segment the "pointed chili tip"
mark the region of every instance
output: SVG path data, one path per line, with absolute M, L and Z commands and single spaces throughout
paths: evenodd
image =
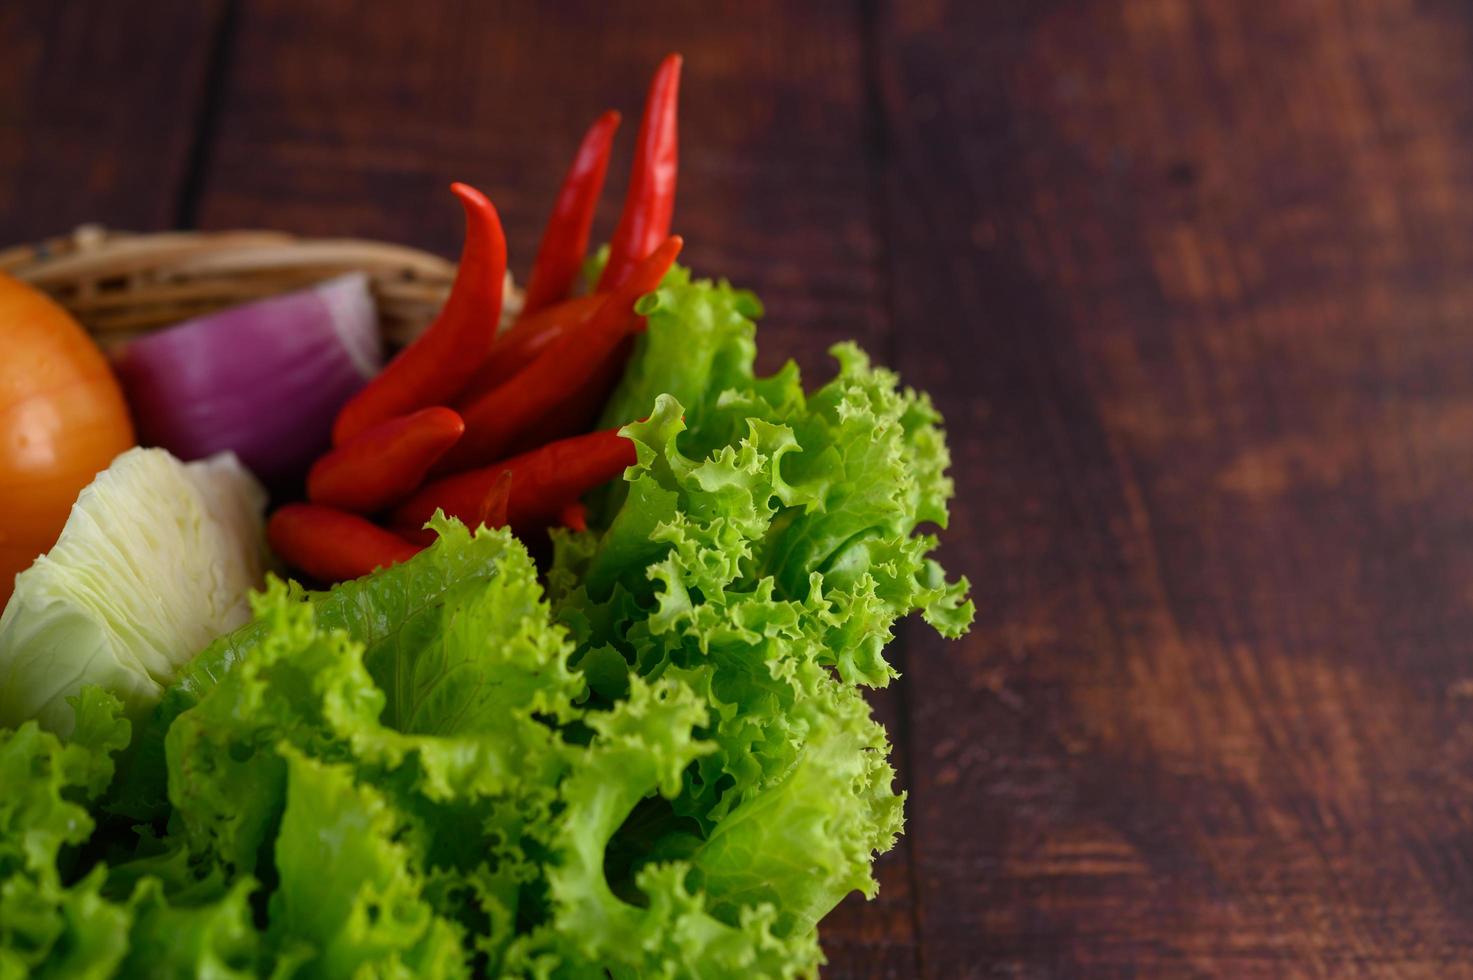
M 559 523 L 570 530 L 580 533 L 587 531 L 587 509 L 581 502 L 575 502 L 563 507 L 559 514 Z
M 514 473 L 509 469 L 500 473 L 480 504 L 478 515 L 478 524 L 494 528 L 507 526 L 510 494 Z
M 451 192 L 461 199 L 464 204 L 477 206 L 491 207 L 491 202 L 486 195 L 471 185 L 457 181 L 451 183 L 450 188 Z
M 450 190 L 461 202 L 469 221 L 473 221 L 472 215 L 477 212 L 491 224 L 494 233 L 497 237 L 501 237 L 499 214 L 493 203 L 485 194 L 469 184 L 457 181 L 451 183 Z
M 683 65 L 683 56 L 678 53 L 671 53 L 662 59 L 652 80 L 651 97 L 653 97 L 654 91 L 666 85 L 670 87 L 671 106 L 673 111 L 675 93 L 678 88 Z

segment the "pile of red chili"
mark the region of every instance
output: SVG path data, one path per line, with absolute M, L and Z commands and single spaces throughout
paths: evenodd
M 463 183 L 451 185 L 467 213 L 465 241 L 450 296 L 435 321 L 341 409 L 333 428 L 333 448 L 313 465 L 307 480 L 307 501 L 279 507 L 268 523 L 270 541 L 277 554 L 293 568 L 324 583 L 354 578 L 410 557 L 434 537 L 422 527 L 437 508 L 471 525 L 510 526 L 521 534 L 556 524 L 582 528 L 582 496 L 635 462 L 634 446 L 614 429 L 588 433 L 622 372 L 635 334 L 645 326 L 633 308 L 640 297 L 655 289 L 681 250 L 681 238 L 670 234 L 677 166 L 676 111 L 681 59 L 672 54 L 660 64 L 647 98 L 626 198 L 601 277 L 591 295 L 569 297 L 585 254 L 620 115 L 608 111 L 590 127 L 561 186 L 526 288 L 525 303 L 516 323 L 498 335 L 507 258 L 504 234 L 496 210 L 484 195 Z

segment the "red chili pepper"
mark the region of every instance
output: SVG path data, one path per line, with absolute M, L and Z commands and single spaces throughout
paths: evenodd
M 546 414 L 510 440 L 504 452 L 510 454 L 519 453 L 543 444 L 589 431 L 598 421 L 604 407 L 621 377 L 631 349 L 631 337 L 626 337 L 612 354 L 605 358 L 591 377 Z
M 389 530 L 394 534 L 413 544 L 425 547 L 434 543 L 439 537 L 438 533 L 431 528 L 420 525 L 391 524 Z
M 334 424 L 333 441 L 336 446 L 375 424 L 431 405 L 448 404 L 461 390 L 491 349 L 500 316 L 506 261 L 506 242 L 496 209 L 484 195 L 465 184 L 455 183 L 450 188 L 460 198 L 466 214 L 466 236 L 455 281 L 444 308 L 422 335 L 393 359 L 383 371 L 344 405 Z
M 671 236 L 636 268 L 603 302 L 588 322 L 551 347 L 509 381 L 460 407 L 467 426 L 465 436 L 442 460 L 436 470 L 443 472 L 486 463 L 503 455 L 509 447 L 598 376 L 602 365 L 643 319 L 632 312 L 638 298 L 656 288 L 684 244 L 679 236 Z
M 575 502 L 563 508 L 559 515 L 559 524 L 571 530 L 581 533 L 587 531 L 587 517 L 588 511 L 586 506 L 580 502 Z
M 530 316 L 520 319 L 507 330 L 499 335 L 485 361 L 466 385 L 460 400 L 464 402 L 488 391 L 516 374 L 545 350 L 575 329 L 587 322 L 602 302 L 605 294 L 591 294 L 567 300 L 545 308 Z
M 509 522 L 509 507 L 511 488 L 515 474 L 513 470 L 507 469 L 502 471 L 489 488 L 481 502 L 474 527 L 483 525 L 492 528 L 506 527 Z
M 268 523 L 268 537 L 273 550 L 290 566 L 321 582 L 335 582 L 359 577 L 408 559 L 420 551 L 421 547 L 356 515 L 330 507 L 301 503 L 284 505 L 272 515 Z
M 605 178 L 614 136 L 621 119 L 619 112 L 610 110 L 599 117 L 587 131 L 562 184 L 528 281 L 521 317 L 525 318 L 550 305 L 566 298 L 583 262 L 597 203 Z
M 461 417 L 451 409 L 437 406 L 420 410 L 367 428 L 317 460 L 307 475 L 307 496 L 312 502 L 364 514 L 376 512 L 394 504 L 415 490 L 423 481 L 430 467 L 460 438 L 466 428 Z
M 511 470 L 503 470 L 491 484 L 472 516 L 465 518 L 456 517 L 473 530 L 483 525 L 492 528 L 499 528 L 508 526 L 508 511 L 510 492 L 514 474 Z M 416 524 L 396 522 L 392 526 L 392 532 L 411 542 L 426 546 L 433 544 L 438 537 L 438 533 L 423 522 Z
M 651 253 L 670 234 L 677 175 L 677 114 L 679 83 L 682 60 L 679 54 L 671 54 L 662 61 L 652 80 L 639 130 L 628 190 L 619 222 L 611 239 L 609 258 L 598 284 L 597 291 L 606 291 L 619 285 L 642 259 Z
M 396 526 L 409 527 L 422 525 L 439 509 L 466 522 L 474 520 L 497 481 L 512 474 L 506 517 L 514 529 L 528 529 L 554 522 L 587 491 L 618 476 L 627 467 L 637 462 L 634 444 L 614 428 L 554 442 L 509 459 L 432 482 L 424 487 L 393 511 L 392 520 Z

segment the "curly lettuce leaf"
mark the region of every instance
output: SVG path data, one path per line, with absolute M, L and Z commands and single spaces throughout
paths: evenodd
M 643 864 L 629 883 L 611 882 L 607 876 L 606 855 L 638 804 L 657 795 L 668 799 L 680 793 L 683 773 L 692 761 L 711 750 L 693 735 L 706 721 L 707 707 L 697 692 L 673 677 L 649 685 L 635 678 L 628 698 L 607 712 L 588 717 L 596 736 L 575 757 L 561 794 L 565 808 L 555 820 L 550 842 L 553 856 L 547 872 L 552 904 L 552 919 L 513 944 L 507 961 L 512 972 L 557 976 L 608 975 L 635 978 L 798 976 L 814 971 L 821 956 L 811 930 L 786 939 L 772 933 L 779 912 L 772 902 L 747 906 L 729 923 L 711 912 L 704 894 L 690 889 L 691 864 L 680 860 Z
M 450 590 L 472 590 L 496 577 L 508 548 L 509 536 L 482 531 L 473 534 L 461 524 L 438 515 L 431 522 L 439 535 L 437 543 L 409 560 L 366 577 L 342 583 L 327 591 L 308 593 L 293 583 L 288 590 L 294 600 L 311 604 L 318 626 L 345 631 L 367 647 L 366 660 L 384 676 L 397 671 L 401 646 L 422 643 L 425 635 L 433 635 L 433 621 Z M 126 762 L 121 788 L 109 805 L 118 812 L 136 819 L 156 819 L 168 810 L 164 737 L 175 720 L 227 677 L 237 664 L 267 641 L 274 625 L 260 617 L 217 639 L 184 667 L 140 732 L 138 743 Z M 396 711 L 403 702 L 394 698 Z
M 651 855 L 676 854 L 688 872 L 682 883 L 728 925 L 769 909 L 774 937 L 801 938 L 851 889 L 873 895 L 872 856 L 890 847 L 901 826 L 903 799 L 892 790 L 887 740 L 855 689 L 886 685 L 896 674 L 883 655 L 899 618 L 917 612 L 946 636 L 965 631 L 973 615 L 965 580 L 950 582 L 930 554 L 938 542 L 924 528 L 945 526 L 953 486 L 945 474 L 949 459 L 939 417 L 929 402 L 851 345 L 837 345 L 838 376 L 811 394 L 805 394 L 795 365 L 765 379 L 754 376 L 749 312 L 736 290 L 673 276 L 645 304 L 650 331 L 605 420 L 644 419 L 625 427 L 639 458 L 620 493 L 612 495 L 604 531 L 559 536 L 550 579 L 558 615 L 579 642 L 578 660 L 595 690 L 615 699 L 634 682 L 676 678 L 709 705 L 709 721 L 700 734 L 715 747 L 692 761 L 668 807 L 665 836 L 639 825 L 639 846 Z M 658 865 L 632 863 L 634 877 Z
M 474 537 L 453 528 L 431 549 L 499 549 L 492 564 L 464 563 L 462 579 L 433 578 L 433 601 L 401 602 L 392 641 L 376 626 L 384 617 L 355 617 L 344 630 L 320 621 L 321 604 L 276 582 L 256 601 L 255 642 L 168 730 L 167 751 L 173 818 L 193 851 L 228 871 L 280 882 L 272 900 L 272 947 L 332 976 L 363 968 L 455 977 L 467 969 L 462 939 L 473 934 L 480 957 L 497 960 L 511 939 L 516 915 L 532 906 L 521 894 L 541 873 L 541 848 L 523 842 L 536 832 L 549 833 L 559 777 L 568 767 L 568 749 L 555 726 L 581 717 L 582 678 L 566 666 L 572 647 L 551 620 L 531 559 L 506 531 L 480 530 Z M 340 875 L 321 875 L 321 848 L 369 848 L 342 855 Z M 393 656 L 374 656 L 392 642 Z
M 149 877 L 141 881 L 130 903 L 133 920 L 128 942 L 128 953 L 119 968 L 118 977 L 169 980 L 208 977 L 218 980 L 248 980 L 259 975 L 260 938 L 252 920 L 249 898 L 258 885 L 252 878 L 241 878 L 215 901 L 197 904 L 170 902 L 161 879 Z
M 889 850 L 901 830 L 903 798 L 890 792 L 894 773 L 884 756 L 888 748 L 884 729 L 871 719 L 863 701 L 852 689 L 834 685 L 828 701 L 804 701 L 799 710 L 812 727 L 795 765 L 722 819 L 690 860 L 716 914 L 735 919 L 742 909 L 767 904 L 780 911 L 775 926 L 785 934 L 806 934 L 846 894 L 856 889 L 873 898 L 879 887 L 869 870 L 872 854 Z
M 648 324 L 618 388 L 605 408 L 600 428 L 621 425 L 643 416 L 659 395 L 668 395 L 697 412 L 705 411 L 708 393 L 718 393 L 744 374 L 750 376 L 756 353 L 754 320 L 762 315 L 762 305 L 754 294 L 726 283 L 693 282 L 690 270 L 677 265 L 668 273 L 658 290 L 644 297 L 636 307 Z M 703 419 L 693 415 L 691 424 L 699 424 Z
M 510 537 L 493 533 L 472 533 L 460 523 L 438 515 L 430 522 L 439 536 L 437 544 L 407 561 L 362 578 L 343 582 L 324 592 L 306 593 L 294 588 L 293 595 L 312 604 L 317 624 L 326 629 L 342 629 L 369 648 L 369 660 L 393 661 L 397 642 L 420 615 L 439 606 L 448 591 L 488 581 L 497 574 Z M 216 640 L 185 667 L 161 704 L 155 725 L 166 728 L 178 714 L 194 704 L 262 640 L 271 627 L 257 618 L 243 627 Z
M 0 735 L 0 871 L 0 977 L 158 978 L 212 976 L 226 980 L 256 976 L 257 936 L 246 900 L 256 883 L 243 877 L 231 889 L 197 889 L 181 903 L 166 899 L 163 879 L 152 875 L 117 874 L 101 863 L 84 870 L 74 867 L 75 848 L 90 845 L 98 824 L 88 809 L 106 789 L 113 772 L 113 758 L 128 743 L 129 727 L 121 700 L 96 686 L 87 686 L 71 699 L 76 724 L 65 741 L 30 722 Z
M 376 676 L 367 663 L 369 647 L 348 631 L 323 628 L 312 602 L 276 583 L 257 603 L 258 643 L 168 731 L 174 817 L 193 849 L 237 873 L 279 882 L 271 901 L 269 949 L 333 976 L 364 968 L 452 976 L 469 969 L 511 975 L 579 976 L 601 968 L 620 976 L 808 975 L 820 959 L 812 922 L 786 915 L 772 896 L 698 891 L 691 883 L 725 866 L 720 855 L 702 857 L 698 825 L 687 822 L 678 848 L 660 833 L 624 867 L 610 871 L 605 857 L 622 849 L 625 827 L 650 800 L 678 800 L 695 763 L 719 748 L 702 736 L 710 728 L 710 690 L 675 671 L 650 682 L 631 676 L 626 696 L 604 707 L 579 707 L 586 689 L 568 661 L 575 648 L 553 622 L 526 552 L 512 545 L 487 582 L 444 590 L 435 614 L 414 628 L 419 639 L 396 646 L 400 671 Z M 393 689 L 426 692 L 392 712 Z
M 76 720 L 71 739 L 64 741 L 32 720 L 11 731 L 0 729 L 0 854 L 0 974 L 26 975 L 31 970 L 51 969 L 59 975 L 109 976 L 125 953 L 129 917 L 127 911 L 110 903 L 99 894 L 105 877 L 100 869 L 73 883 L 67 880 L 60 865 L 63 850 L 86 843 L 96 825 L 87 805 L 105 789 L 112 775 L 112 756 L 128 742 L 129 727 L 120 699 L 91 685 L 68 700 Z
M 323 976 L 388 975 L 442 978 L 470 976 L 458 927 L 436 913 L 424 896 L 424 872 L 412 837 L 399 839 L 407 830 L 404 819 L 378 790 L 356 782 L 351 767 L 316 760 L 288 747 L 278 749 L 287 764 L 286 806 L 273 852 L 280 885 L 271 897 L 270 927 L 279 946 L 297 952 L 306 973 Z

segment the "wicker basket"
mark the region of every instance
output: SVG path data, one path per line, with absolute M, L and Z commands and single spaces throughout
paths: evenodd
M 42 289 L 68 309 L 106 350 L 134 336 L 202 314 L 303 287 L 343 273 L 360 270 L 369 276 L 386 345 L 392 349 L 408 342 L 431 321 L 443 304 L 455 274 L 455 264 L 438 256 L 400 245 L 353 239 L 307 239 L 272 231 L 125 233 L 90 225 L 43 243 L 0 251 L 0 270 Z M 521 297 L 508 278 L 503 325 L 521 308 Z

